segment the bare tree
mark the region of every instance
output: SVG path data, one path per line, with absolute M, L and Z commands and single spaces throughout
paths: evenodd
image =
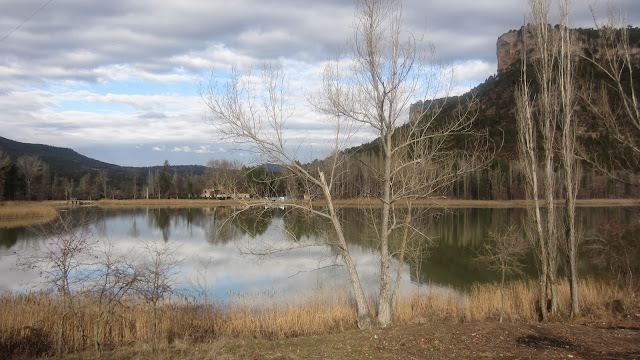
M 150 169 L 147 176 L 146 197 L 148 200 L 150 195 L 153 197 L 155 193 L 157 187 L 156 182 L 157 174 L 155 173 Z
M 169 244 L 165 243 L 161 244 L 157 243 L 147 243 L 142 245 L 144 259 L 141 265 L 137 265 L 138 273 L 135 291 L 152 307 L 153 321 L 153 335 L 154 341 L 157 341 L 158 324 L 158 310 L 160 302 L 167 296 L 173 292 L 176 281 L 176 276 L 182 260 L 175 256 L 176 249 Z
M 420 51 L 423 44 L 403 29 L 400 3 L 393 0 L 363 0 L 356 2 L 356 16 L 350 54 L 347 66 L 342 66 L 346 61 L 337 61 L 326 68 L 324 81 L 325 103 L 320 106 L 327 114 L 344 117 L 358 125 L 367 127 L 378 135 L 381 157 L 381 167 L 376 179 L 381 187 L 379 198 L 382 209 L 378 223 L 378 237 L 380 256 L 380 278 L 377 315 L 378 323 L 384 326 L 391 324 L 393 297 L 390 269 L 391 256 L 389 239 L 400 227 L 394 210 L 397 203 L 429 195 L 452 183 L 456 177 L 468 170 L 451 171 L 451 159 L 459 154 L 447 147 L 450 136 L 463 133 L 472 134 L 470 127 L 476 115 L 474 101 L 459 104 L 457 112 L 449 118 L 439 117 L 442 106 L 446 101 L 448 86 L 440 87 L 444 79 L 432 77 L 437 70 L 429 59 L 431 51 Z M 404 114 L 412 101 L 428 99 L 439 93 L 445 93 L 445 99 L 438 101 L 421 101 L 409 120 Z M 403 174 L 416 171 L 424 176 L 421 181 L 409 183 L 403 180 Z
M 132 198 L 135 199 L 137 198 L 138 190 L 138 186 L 139 170 L 135 168 L 131 168 L 129 171 L 132 181 Z
M 454 134 L 469 133 L 470 125 L 475 116 L 473 102 L 460 104 L 459 112 L 449 118 L 439 118 L 441 106 L 447 101 L 422 101 L 413 118 L 408 119 L 409 103 L 448 91 L 433 76 L 435 70 L 427 56 L 422 54 L 419 42 L 402 29 L 401 9 L 398 2 L 391 0 L 362 0 L 356 2 L 356 16 L 351 55 L 348 59 L 329 62 L 324 72 L 322 101 L 314 101 L 314 106 L 330 117 L 335 129 L 331 154 L 317 169 L 302 166 L 286 147 L 286 122 L 293 113 L 289 99 L 286 77 L 281 67 L 266 65 L 258 77 L 250 73 L 244 76 L 234 70 L 230 79 L 224 86 L 213 81 L 203 93 L 205 100 L 213 116 L 221 121 L 221 131 L 240 142 L 252 144 L 260 155 L 285 167 L 290 174 L 303 180 L 308 192 L 324 200 L 324 208 L 314 207 L 312 202 L 297 202 L 292 205 L 326 218 L 332 223 L 336 240 L 325 242 L 340 254 L 348 272 L 356 302 L 359 328 L 371 327 L 371 320 L 366 298 L 342 228 L 337 208 L 333 201 L 344 167 L 345 155 L 343 151 L 354 133 L 364 125 L 377 133 L 381 149 L 380 167 L 375 178 L 381 192 L 372 194 L 380 198 L 381 209 L 377 225 L 380 272 L 377 318 L 379 325 L 386 326 L 392 323 L 393 296 L 390 266 L 392 253 L 390 243 L 391 234 L 404 228 L 397 220 L 396 204 L 430 194 L 450 183 L 463 171 L 451 172 L 451 159 L 457 154 L 449 148 L 448 138 Z M 417 170 L 426 177 L 412 183 L 413 187 L 401 185 L 403 174 Z M 256 77 L 262 79 L 259 84 L 255 82 Z
M 77 190 L 78 196 L 79 198 L 90 199 L 91 197 L 91 175 L 92 174 L 88 173 L 81 177 L 78 183 Z
M 568 260 L 572 298 L 572 315 L 578 314 L 577 272 L 577 240 L 575 226 L 575 201 L 578 189 L 579 172 L 575 133 L 576 127 L 573 111 L 575 101 L 571 44 L 572 40 L 568 18 L 570 1 L 559 0 L 560 26 L 556 30 L 548 23 L 552 0 L 530 0 L 530 24 L 522 30 L 522 39 L 525 44 L 523 52 L 521 80 L 516 93 L 517 116 L 520 158 L 523 163 L 527 186 L 527 195 L 533 204 L 529 210 L 535 231 L 528 232 L 536 246 L 540 272 L 540 307 L 543 319 L 547 320 L 547 299 L 550 291 L 551 311 L 555 315 L 558 310 L 557 270 L 559 259 L 559 238 L 562 233 L 556 222 L 557 211 L 554 200 L 557 196 L 556 185 L 560 180 L 554 168 L 559 161 L 566 206 L 565 210 L 564 235 L 568 251 Z M 533 69 L 535 88 L 529 78 L 529 63 Z M 533 49 L 534 58 L 527 58 L 528 49 Z M 561 135 L 556 133 L 560 127 Z
M 240 190 L 242 177 L 240 164 L 236 161 L 212 159 L 207 163 L 206 175 L 210 184 L 217 190 L 215 191 L 223 192 L 227 194 L 235 194 Z
M 65 200 L 70 200 L 73 196 L 74 184 L 74 180 L 71 178 L 64 178 L 62 182 L 63 184 L 64 192 L 65 196 Z
M 519 229 L 514 226 L 509 226 L 505 232 L 489 231 L 489 237 L 490 241 L 484 244 L 477 259 L 481 263 L 485 264 L 492 270 L 499 271 L 501 276 L 501 284 L 500 288 L 501 294 L 501 301 L 499 322 L 503 322 L 505 299 L 505 283 L 507 275 L 518 274 L 522 273 L 522 259 L 528 249 L 527 245 L 523 238 L 518 234 Z
M 325 203 L 325 208 L 314 207 L 312 203 L 291 203 L 291 205 L 327 219 L 335 229 L 336 240 L 324 244 L 331 246 L 341 255 L 348 272 L 357 307 L 357 319 L 359 328 L 368 328 L 372 325 L 368 303 L 346 241 L 338 213 L 333 201 L 333 186 L 336 179 L 336 170 L 344 158 L 341 151 L 346 145 L 352 133 L 343 119 L 337 118 L 334 123 L 336 129 L 332 154 L 327 161 L 328 171 L 308 169 L 298 162 L 294 155 L 287 152 L 285 137 L 286 122 L 292 114 L 291 105 L 288 98 L 287 79 L 282 68 L 274 65 L 264 65 L 258 77 L 259 83 L 251 82 L 255 78 L 251 73 L 244 76 L 234 69 L 228 82 L 221 84 L 212 79 L 206 88 L 202 90 L 203 98 L 225 137 L 230 137 L 241 143 L 254 145 L 258 155 L 270 162 L 279 164 L 284 167 L 291 173 L 307 182 L 309 187 L 316 189 Z M 260 88 L 262 93 L 258 94 L 255 88 Z
M 104 198 L 108 198 L 107 188 L 109 179 L 108 176 L 108 170 L 106 169 L 102 169 L 98 171 L 98 172 L 96 180 L 98 184 L 102 189 L 102 193 Z
M 94 270 L 91 274 L 93 291 L 96 295 L 96 319 L 94 331 L 94 344 L 99 355 L 104 347 L 103 338 L 105 333 L 112 322 L 117 308 L 121 303 L 122 299 L 130 293 L 135 287 L 139 278 L 139 272 L 134 265 L 135 257 L 130 254 L 119 255 L 114 253 L 114 244 L 108 240 L 95 250 L 94 257 L 97 259 L 92 266 Z
M 44 281 L 44 285 L 52 288 L 63 298 L 62 311 L 60 312 L 57 345 L 57 355 L 61 355 L 63 350 L 65 322 L 70 315 L 76 318 L 76 309 L 74 301 L 74 291 L 78 285 L 83 284 L 88 277 L 87 267 L 92 260 L 92 255 L 96 245 L 92 232 L 88 225 L 90 218 L 83 214 L 79 221 L 70 216 L 60 216 L 52 222 L 35 229 L 45 240 L 36 253 L 19 257 L 18 266 L 24 269 L 30 269 L 37 270 Z
M 33 181 L 44 172 L 45 168 L 45 164 L 41 161 L 39 157 L 35 155 L 23 155 L 17 159 L 16 164 L 20 173 L 24 179 L 26 183 L 26 196 L 28 200 L 31 200 L 31 194 Z
M 576 102 L 573 59 L 574 55 L 572 49 L 573 40 L 569 22 L 569 11 L 571 0 L 560 0 L 559 5 L 559 14 L 561 23 L 559 28 L 560 36 L 558 58 L 558 72 L 560 107 L 560 116 L 561 138 L 558 145 L 561 161 L 561 170 L 565 202 L 564 233 L 566 246 L 569 281 L 571 297 L 571 317 L 577 317 L 579 313 L 578 275 L 577 271 L 578 251 L 578 239 L 575 216 L 576 210 L 576 200 L 579 188 L 581 173 L 576 137 L 576 120 L 574 114 L 574 109 Z
M 608 81 L 600 82 L 594 82 L 583 94 L 592 113 L 602 120 L 610 134 L 635 155 L 625 159 L 637 166 L 640 153 L 640 105 L 636 92 L 634 71 L 637 67 L 639 57 L 633 48 L 629 38 L 629 29 L 624 19 L 615 8 L 609 5 L 607 21 L 604 25 L 597 21 L 597 14 L 592 7 L 592 11 L 599 36 L 591 55 L 586 58 L 599 69 Z

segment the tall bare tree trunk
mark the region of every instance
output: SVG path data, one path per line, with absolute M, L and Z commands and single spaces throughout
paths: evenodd
M 391 204 L 391 170 L 392 162 L 391 151 L 393 130 L 389 129 L 384 139 L 384 151 L 385 155 L 384 162 L 382 206 L 380 240 L 380 285 L 378 315 L 378 321 L 381 326 L 389 326 L 392 322 L 392 302 L 390 278 L 390 263 L 389 244 Z
M 547 295 L 548 261 L 546 234 L 543 230 L 543 221 L 541 211 L 542 204 L 540 200 L 538 180 L 539 175 L 537 155 L 536 138 L 536 129 L 534 125 L 527 78 L 526 56 L 523 61 L 523 69 L 520 87 L 516 93 L 517 113 L 517 119 L 519 139 L 518 143 L 521 160 L 524 166 L 524 172 L 527 185 L 527 198 L 532 203 L 528 207 L 528 212 L 534 228 L 533 232 L 529 229 L 528 233 L 536 251 L 538 260 L 540 293 L 539 296 L 539 306 L 541 313 L 542 320 L 547 321 L 547 307 L 546 303 Z
M 338 248 L 343 259 L 348 272 L 352 288 L 356 302 L 358 328 L 362 329 L 367 329 L 372 326 L 370 313 L 365 294 L 360 281 L 355 264 L 350 254 L 342 226 L 338 218 L 333 202 L 329 186 L 323 173 L 319 172 L 320 180 L 322 184 L 322 189 L 332 224 L 336 232 L 339 244 Z
M 565 203 L 564 232 L 567 251 L 569 281 L 571 298 L 571 317 L 576 317 L 580 311 L 579 304 L 577 264 L 578 250 L 575 215 L 577 195 L 580 175 L 578 158 L 576 148 L 576 126 L 573 114 L 573 108 L 575 103 L 572 55 L 572 39 L 569 24 L 569 14 L 570 0 L 562 0 L 559 7 L 560 21 L 561 25 L 560 32 L 559 72 L 560 90 L 562 105 L 561 127 L 562 133 L 560 150 L 562 163 L 563 179 L 563 186 L 565 194 Z
M 535 204 L 535 214 L 533 218 L 538 230 L 538 244 L 541 278 L 546 272 L 546 280 L 540 280 L 542 318 L 546 319 L 547 306 L 546 299 L 550 294 L 551 311 L 554 315 L 558 313 L 558 295 L 557 272 L 559 260 L 559 241 L 562 236 L 566 243 L 572 302 L 572 316 L 579 313 L 577 285 L 577 238 L 575 226 L 575 207 L 579 178 L 579 170 L 576 152 L 575 123 L 573 118 L 574 96 L 574 88 L 571 45 L 571 35 L 568 17 L 570 0 L 558 0 L 560 20 L 560 26 L 555 29 L 549 24 L 549 16 L 551 0 L 530 0 L 531 15 L 530 24 L 524 28 L 523 73 L 517 96 L 521 154 L 523 158 L 528 181 L 529 193 Z M 533 95 L 527 77 L 527 65 L 526 52 L 531 49 L 526 44 L 527 37 L 533 37 L 533 52 L 536 57 L 530 61 L 533 65 L 537 87 L 537 92 Z M 565 194 L 566 213 L 561 223 L 557 221 L 557 211 L 554 201 L 560 192 Z M 543 197 L 538 199 L 536 178 L 542 180 Z M 538 171 L 535 164 L 540 156 L 542 160 L 542 172 Z M 541 146 L 537 145 L 535 138 L 536 130 L 542 138 Z M 540 204 L 545 210 L 544 218 L 540 217 Z M 559 127 L 562 131 L 559 137 L 555 132 Z M 560 161 L 557 173 L 554 169 L 558 164 L 557 155 Z M 563 226 L 562 232 L 558 224 Z

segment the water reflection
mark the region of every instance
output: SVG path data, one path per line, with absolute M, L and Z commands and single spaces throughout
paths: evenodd
M 229 292 L 272 291 L 286 293 L 319 289 L 350 288 L 346 270 L 340 266 L 339 255 L 329 247 L 308 247 L 277 253 L 271 256 L 253 256 L 262 253 L 268 253 L 275 249 L 333 242 L 332 233 L 326 220 L 302 212 L 277 209 L 256 209 L 244 211 L 240 216 L 230 216 L 237 210 L 229 207 L 199 209 L 147 209 L 105 210 L 93 209 L 95 220 L 91 225 L 94 235 L 99 239 L 108 239 L 115 242 L 122 251 L 127 251 L 142 243 L 159 241 L 178 246 L 178 256 L 185 258 L 182 284 L 197 284 L 207 291 L 209 296 L 224 298 Z M 428 238 L 435 239 L 436 246 L 428 248 L 429 257 L 408 262 L 403 268 L 403 288 L 408 289 L 417 283 L 464 289 L 474 282 L 497 281 L 496 273 L 478 267 L 473 260 L 477 251 L 485 240 L 489 229 L 496 229 L 520 222 L 525 214 L 523 209 L 456 209 L 446 212 L 433 210 L 414 219 L 414 223 Z M 369 225 L 376 214 L 364 209 L 343 209 L 340 214 L 351 250 L 364 286 L 369 289 L 376 289 L 379 267 L 376 253 L 375 232 Z M 25 288 L 25 283 L 37 281 L 37 275 L 14 270 L 17 253 L 28 254 L 44 240 L 27 228 L 0 229 L 0 270 L 4 275 L 0 279 L 0 290 L 19 290 Z M 586 233 L 605 220 L 614 219 L 626 225 L 638 217 L 632 210 L 623 208 L 579 208 L 578 219 Z M 532 275 L 536 273 L 531 255 L 526 261 L 526 271 Z M 592 271 L 588 261 L 582 261 L 580 270 L 583 275 Z M 399 249 L 400 237 L 392 239 L 394 250 Z

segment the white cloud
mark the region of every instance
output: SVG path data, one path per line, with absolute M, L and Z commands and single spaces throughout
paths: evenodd
M 170 151 L 175 152 L 183 152 L 188 153 L 192 151 L 190 147 L 188 146 L 183 146 L 181 147 L 175 147 Z
M 482 81 L 492 75 L 495 74 L 497 66 L 495 62 L 491 63 L 480 60 L 470 60 L 465 62 L 453 65 L 453 75 L 456 83 L 463 83 L 472 82 L 477 83 Z
M 200 154 L 204 154 L 213 153 L 213 151 L 211 151 L 210 146 L 206 145 L 202 145 L 197 149 L 193 152 Z
M 159 151 L 157 152 L 164 151 L 164 147 L 155 146 L 153 147 L 152 148 L 153 151 Z

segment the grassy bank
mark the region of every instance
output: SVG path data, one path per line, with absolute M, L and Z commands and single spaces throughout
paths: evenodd
M 48 202 L 15 202 L 11 201 L 0 203 L 0 228 L 5 228 L 25 226 L 35 225 L 53 220 L 57 216 L 58 212 L 54 203 Z
M 109 209 L 114 208 L 180 208 L 201 207 L 234 206 L 239 206 L 243 204 L 239 201 L 227 200 L 199 199 L 136 199 L 122 200 L 102 199 L 96 202 L 96 205 L 101 208 L 105 208 Z
M 150 307 L 133 298 L 127 299 L 109 312 L 97 312 L 102 307 L 93 294 L 77 294 L 74 300 L 74 311 L 67 314 L 64 325 L 64 352 L 69 353 L 92 350 L 98 342 L 104 351 L 133 346 L 151 348 L 170 348 L 177 346 L 204 344 L 217 339 L 240 338 L 278 339 L 339 333 L 356 328 L 354 307 L 347 295 L 311 294 L 300 299 L 238 296 L 225 304 L 200 301 L 184 297 L 163 303 L 158 310 L 158 325 L 155 337 L 153 312 Z M 33 293 L 29 294 L 5 294 L 0 297 L 0 353 L 9 356 L 42 356 L 54 354 L 56 341 L 63 307 L 60 298 L 52 294 Z M 463 299 L 444 293 L 407 293 L 399 300 L 395 310 L 394 324 L 485 322 L 496 322 L 500 309 L 500 292 L 496 284 L 475 286 L 468 298 Z M 606 321 L 640 311 L 637 294 L 626 293 L 610 282 L 587 279 L 580 283 L 582 306 L 582 321 Z M 535 307 L 536 284 L 532 280 L 509 283 L 507 290 L 506 321 L 513 323 L 536 323 L 538 316 Z M 569 295 L 567 286 L 565 282 L 561 286 L 560 303 L 563 309 L 568 309 Z M 566 320 L 566 314 L 560 314 L 554 321 Z

